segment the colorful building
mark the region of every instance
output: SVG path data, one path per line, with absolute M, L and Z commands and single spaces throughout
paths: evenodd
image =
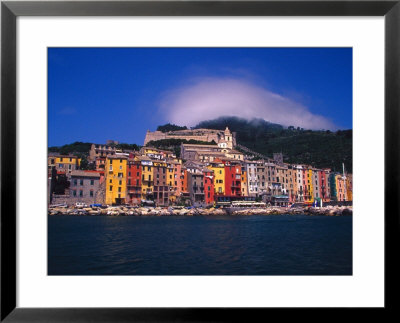
M 127 190 L 126 203 L 133 205 L 139 205 L 141 202 L 142 193 L 141 195 L 142 179 L 142 169 L 140 160 L 137 158 L 131 157 L 127 159 Z
M 116 204 L 126 204 L 126 180 L 127 162 L 127 158 L 122 156 L 109 155 L 106 160 L 106 165 L 105 174 L 106 178 L 105 182 L 106 190 L 105 203 L 109 205 Z
M 312 180 L 311 180 L 313 187 L 313 200 L 316 201 L 320 201 L 321 199 L 321 174 L 322 170 L 314 168 L 312 170 Z
M 303 172 L 304 178 L 303 176 L 304 190 L 304 202 L 309 203 L 313 203 L 314 201 L 314 186 L 312 181 L 313 177 L 313 172 L 311 167 L 310 166 L 307 166 L 303 167 Z
M 153 199 L 153 189 L 154 185 L 153 168 L 153 162 L 150 158 L 145 156 L 140 156 L 139 159 L 141 163 L 142 171 L 142 199 L 145 200 Z
M 178 197 L 181 195 L 182 191 L 182 182 L 181 178 L 182 174 L 182 164 L 179 162 L 174 161 L 173 163 L 174 171 L 174 178 L 173 180 L 175 192 L 174 193 L 175 196 Z
M 247 177 L 246 167 L 243 165 L 241 165 L 241 195 L 243 196 L 247 196 L 250 194 L 248 194 Z
M 353 201 L 353 178 L 352 174 L 346 174 L 346 185 L 347 201 Z
M 259 189 L 259 180 L 257 176 L 257 167 L 263 165 L 263 161 L 245 161 L 245 165 L 247 174 L 248 192 L 249 196 L 258 196 L 260 192 Z
M 188 186 L 190 197 L 191 202 L 192 200 L 192 205 L 196 206 L 200 206 L 204 204 L 205 203 L 204 186 L 204 175 L 203 171 L 199 168 L 191 168 L 190 171 L 188 169 Z
M 112 145 L 96 144 L 92 144 L 89 153 L 89 161 L 94 162 L 97 158 L 101 157 L 105 158 L 110 156 L 114 156 L 117 152 L 122 152 L 122 150 L 121 149 L 117 149 Z
M 71 174 L 72 171 L 78 170 L 80 166 L 81 158 L 78 157 L 74 155 L 62 155 L 55 153 L 49 153 L 48 158 L 48 170 L 49 176 L 50 176 L 52 168 L 55 167 L 58 173 Z
M 70 189 L 69 200 L 69 204 L 74 204 L 78 202 L 87 204 L 88 205 L 98 203 L 104 203 L 103 199 L 101 185 L 104 180 L 104 177 L 101 172 L 91 171 L 76 170 L 71 172 Z
M 181 171 L 180 179 L 181 185 L 181 190 L 182 194 L 185 194 L 189 192 L 188 189 L 188 175 L 186 167 L 182 166 Z
M 329 181 L 331 194 L 331 199 L 334 201 L 339 201 L 339 202 L 343 201 L 347 201 L 346 182 L 346 177 L 345 177 L 338 173 L 331 173 L 329 177 Z
M 153 199 L 157 206 L 168 206 L 170 197 L 170 187 L 168 184 L 168 172 L 167 163 L 161 160 L 159 161 L 154 161 L 152 166 L 153 172 Z
M 213 171 L 214 177 L 214 190 L 216 195 L 224 195 L 225 193 L 225 167 L 221 160 L 215 160 L 215 161 L 211 163 L 206 167 Z
M 339 174 L 335 176 L 336 185 L 337 193 L 337 201 L 345 201 L 347 200 L 346 185 L 346 178 L 343 176 Z
M 234 165 L 229 162 L 225 162 L 225 195 L 228 196 L 241 196 L 241 166 L 237 164 Z
M 204 196 L 205 204 L 208 205 L 213 204 L 214 200 L 214 171 L 207 168 L 203 168 L 204 190 Z

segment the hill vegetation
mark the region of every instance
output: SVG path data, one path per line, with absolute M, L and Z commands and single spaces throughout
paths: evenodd
M 48 151 L 58 153 L 64 155 L 80 153 L 85 154 L 87 155 L 91 147 L 92 143 L 84 142 L 74 142 L 74 143 L 61 146 L 53 146 L 48 148 Z
M 179 126 L 174 124 L 166 123 L 168 124 L 158 126 L 157 129 L 157 131 L 165 132 L 181 130 L 187 130 L 187 127 L 185 126 Z
M 224 130 L 227 125 L 232 132 L 236 132 L 236 138 L 238 143 L 264 155 L 270 156 L 274 153 L 278 152 L 282 152 L 284 156 L 284 161 L 290 163 L 308 164 L 317 167 L 322 168 L 326 167 L 336 171 L 342 171 L 342 163 L 344 163 L 347 171 L 352 172 L 352 130 L 341 130 L 334 132 L 327 130 L 316 131 L 290 126 L 288 128 L 259 119 L 248 120 L 235 117 L 222 117 L 220 118 L 201 122 L 194 128 L 206 128 Z

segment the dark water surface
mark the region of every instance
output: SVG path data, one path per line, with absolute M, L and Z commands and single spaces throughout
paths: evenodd
M 294 215 L 280 215 L 278 216 L 191 216 L 149 217 L 72 216 L 48 216 L 48 275 L 54 275 L 352 275 L 352 217 L 337 217 Z

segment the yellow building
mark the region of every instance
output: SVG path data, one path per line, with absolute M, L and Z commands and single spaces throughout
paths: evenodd
M 114 204 L 124 204 L 126 197 L 126 180 L 127 158 L 124 156 L 108 156 L 106 160 L 105 174 L 106 178 L 106 196 L 105 203 L 109 205 Z
M 214 188 L 215 194 L 221 195 L 225 194 L 225 169 L 224 164 L 220 163 L 212 163 L 206 168 L 213 170 L 214 172 Z
M 55 167 L 57 171 L 66 173 L 70 173 L 74 170 L 75 170 L 79 169 L 81 161 L 81 159 L 76 156 L 72 155 L 60 155 L 56 154 L 58 155 L 49 155 L 48 158 L 48 164 L 49 172 L 50 172 L 52 167 Z
M 353 187 L 353 183 L 352 176 L 351 174 L 347 174 L 346 177 L 346 193 L 347 201 L 352 201 L 353 199 L 353 192 L 352 194 Z
M 312 170 L 310 166 L 307 170 L 306 168 L 306 177 L 307 193 L 305 197 L 305 201 L 308 202 L 312 203 L 314 200 L 313 195 L 313 180 L 312 182 L 313 177 Z
M 241 175 L 241 195 L 244 196 L 248 196 L 248 192 L 247 177 L 246 167 L 244 166 L 242 166 Z
M 141 160 L 142 170 L 142 199 L 147 199 L 150 197 L 148 196 L 153 196 L 154 184 L 153 167 L 153 163 L 151 159 L 143 156 L 138 158 Z

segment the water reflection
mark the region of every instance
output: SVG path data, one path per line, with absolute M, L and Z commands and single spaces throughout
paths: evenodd
M 187 217 L 71 217 L 57 216 L 49 217 L 49 260 L 48 264 L 49 274 L 60 275 L 252 275 L 350 275 L 352 271 L 352 217 L 311 217 L 299 216 Z

